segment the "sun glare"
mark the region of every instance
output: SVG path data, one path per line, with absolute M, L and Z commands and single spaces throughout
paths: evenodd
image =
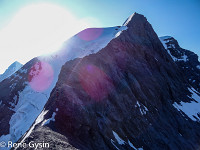
M 79 20 L 68 11 L 65 9 L 59 6 L 51 4 L 36 4 L 27 6 L 19 11 L 8 25 L 0 31 L 0 49 L 4 54 L 0 56 L 1 61 L 5 63 L 11 64 L 13 61 L 17 60 L 23 63 L 27 62 L 27 61 L 36 56 L 49 53 L 54 51 L 58 49 L 59 47 L 64 41 L 78 32 L 90 26 L 89 22 L 87 22 L 83 19 Z

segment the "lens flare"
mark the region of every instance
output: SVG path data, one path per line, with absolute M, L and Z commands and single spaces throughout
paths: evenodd
M 38 62 L 34 64 L 31 68 L 29 72 L 28 77 L 29 84 L 33 90 L 38 91 L 36 92 L 41 92 L 46 90 L 51 84 L 53 80 L 54 72 L 52 68 L 48 63 L 44 62 Z
M 114 86 L 113 85 L 112 81 L 102 70 L 97 67 L 93 65 L 87 65 L 83 67 L 80 70 L 79 78 L 81 83 L 82 88 L 83 88 L 88 95 L 93 99 L 97 101 L 101 101 L 102 100 L 110 93 Z
M 80 32 L 78 35 L 79 38 L 86 41 L 89 41 L 97 39 L 102 34 L 103 30 L 102 28 L 89 28 L 87 29 L 86 29 Z

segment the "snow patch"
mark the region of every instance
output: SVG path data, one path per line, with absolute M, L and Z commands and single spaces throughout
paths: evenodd
M 114 143 L 114 142 L 111 138 L 111 142 L 116 149 L 119 150 L 120 150 Z
M 27 69 L 20 69 L 19 72 L 22 73 L 27 73 Z
M 123 25 L 123 26 L 127 26 L 128 24 L 131 20 L 134 15 L 134 12 L 133 14 L 129 16 L 129 17 L 125 22 Z
M 147 107 L 146 108 L 143 104 L 142 107 L 137 100 L 137 102 L 135 106 L 136 107 L 138 107 L 142 115 L 145 115 L 148 110 Z
M 184 62 L 188 61 L 188 57 L 186 55 L 182 55 L 184 56 L 181 56 L 181 59 L 177 59 L 177 57 L 175 61 L 184 61 Z
M 127 143 L 122 139 L 121 139 L 117 133 L 113 131 L 112 131 L 114 136 L 117 141 L 118 144 L 120 145 L 124 145 Z M 128 143 L 130 147 L 131 147 L 135 150 L 143 150 L 143 148 L 137 148 L 131 143 L 129 139 L 128 138 Z M 111 138 L 111 142 L 115 147 L 115 148 L 119 150 L 119 148 L 115 145 L 113 140 Z
M 128 143 L 130 147 L 131 146 L 134 150 L 138 150 L 137 149 L 128 139 Z
M 114 136 L 118 143 L 118 144 L 122 145 L 125 144 L 125 141 L 120 138 L 116 132 L 112 131 Z
M 128 29 L 128 27 L 126 26 L 122 26 L 119 28 L 119 32 L 116 33 L 115 38 L 119 36 L 123 31 Z
M 180 59 L 173 56 L 169 50 L 167 49 L 168 54 L 169 54 L 174 61 L 182 61 L 187 62 L 188 61 L 188 57 L 185 55 L 181 56 L 181 58 Z
M 31 129 L 26 133 L 21 142 L 22 144 L 29 135 L 30 137 L 31 132 L 32 132 L 36 125 L 43 121 L 45 115 L 48 111 L 49 110 L 44 111 L 44 109 L 37 118 L 35 122 L 31 127 Z
M 161 40 L 166 40 L 172 38 L 171 36 L 163 36 L 158 38 Z
M 52 117 L 43 121 L 42 126 L 46 125 L 50 123 L 50 121 L 55 121 L 56 112 L 53 112 Z
M 186 102 L 182 102 L 181 100 L 180 104 L 177 104 L 176 101 L 173 105 L 178 111 L 182 111 L 183 112 L 190 118 L 194 121 L 200 121 L 200 119 L 198 115 L 199 114 L 200 116 L 200 96 L 198 95 L 199 93 L 193 88 L 188 88 L 188 89 L 192 94 L 192 96 L 187 96 L 189 97 L 195 100 L 196 101 Z
M 171 40 L 168 40 L 173 37 L 170 36 L 162 36 L 164 37 L 159 37 L 159 38 L 165 49 L 167 49 L 168 48 L 166 44 L 167 43 Z

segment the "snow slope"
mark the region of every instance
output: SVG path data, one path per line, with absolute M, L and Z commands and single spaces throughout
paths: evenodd
M 38 57 L 40 61 L 30 68 L 27 68 L 26 72 L 29 77 L 29 81 L 23 81 L 28 82 L 25 88 L 19 94 L 19 99 L 17 104 L 13 110 L 15 111 L 11 118 L 9 123 L 10 125 L 10 132 L 8 135 L 4 135 L 0 137 L 0 141 L 5 141 L 5 142 L 9 141 L 16 142 L 19 138 L 25 134 L 34 122 L 39 115 L 40 119 L 41 117 L 40 113 L 42 112 L 44 106 L 49 98 L 50 94 L 56 83 L 62 66 L 64 64 L 68 61 L 76 58 L 80 58 L 90 54 L 95 53 L 106 46 L 113 38 L 115 38 L 117 33 L 120 32 L 128 28 L 122 27 L 112 27 L 108 28 L 91 28 L 84 30 L 80 32 L 64 43 L 60 50 L 52 54 Z
M 23 66 L 22 64 L 16 61 L 15 62 L 11 64 L 8 68 L 9 69 L 5 69 L 7 70 L 2 74 L 0 76 L 0 82 L 9 77 L 17 71 Z
M 112 131 L 114 136 L 116 140 L 119 145 L 125 145 L 126 142 L 122 139 L 121 139 L 117 133 L 113 131 Z M 143 148 L 136 148 L 128 139 L 128 145 L 134 149 L 135 150 L 143 150 Z M 114 144 L 114 140 L 111 139 L 111 143 L 114 145 L 117 150 L 119 150 L 119 148 Z

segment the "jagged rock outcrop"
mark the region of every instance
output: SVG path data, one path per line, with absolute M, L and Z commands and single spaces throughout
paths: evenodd
M 200 145 L 200 126 L 198 115 L 195 120 L 191 119 L 183 110 L 179 110 L 173 105 L 175 104 L 195 102 L 195 99 L 191 96 L 195 94 L 199 100 L 199 93 L 195 91 L 191 91 L 192 88 L 186 79 L 181 69 L 165 50 L 162 44 L 146 18 L 142 15 L 135 13 L 128 18 L 124 25 L 127 29 L 119 33 L 117 37 L 111 40 L 106 47 L 94 54 L 68 61 L 63 65 L 56 83 L 44 108 L 29 131 L 18 142 L 43 141 L 50 143 L 50 149 L 78 149 L 89 150 L 93 149 L 97 150 L 108 149 L 171 149 L 175 150 L 181 149 L 185 150 L 192 149 L 198 149 Z

